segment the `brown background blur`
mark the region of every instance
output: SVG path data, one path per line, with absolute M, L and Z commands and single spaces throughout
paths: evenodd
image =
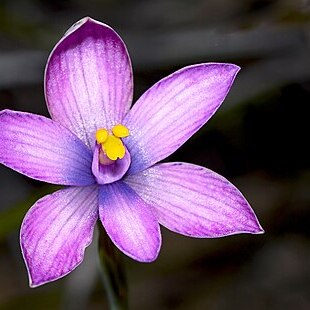
M 133 61 L 135 84 L 135 98 L 158 80 L 185 65 L 204 62 L 231 62 L 240 65 L 242 69 L 227 99 L 220 110 L 202 130 L 167 160 L 185 161 L 205 166 L 223 175 L 237 185 L 250 202 L 266 232 L 264 235 L 242 235 L 213 240 L 186 238 L 163 229 L 163 246 L 158 260 L 151 264 L 140 264 L 124 256 L 129 283 L 130 309 L 209 309 L 214 310 L 237 309 L 310 310 L 310 233 L 309 150 L 310 46 L 310 3 L 306 0 L 187 0 L 126 0 L 50 0 L 0 0 L 0 109 L 7 108 L 47 115 L 43 91 L 43 73 L 48 54 L 62 35 L 74 22 L 87 15 L 109 24 L 118 31 L 126 43 Z M 50 190 L 46 185 L 29 179 L 1 166 L 0 171 L 0 309 L 105 309 L 107 305 L 97 269 L 96 244 L 88 249 L 84 263 L 68 277 L 36 289 L 30 289 L 18 241 L 19 228 L 24 214 L 33 201 Z

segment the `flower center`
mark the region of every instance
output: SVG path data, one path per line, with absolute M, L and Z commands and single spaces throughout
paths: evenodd
M 111 164 L 118 159 L 122 159 L 125 155 L 126 150 L 124 145 L 121 139 L 129 136 L 129 132 L 128 128 L 121 124 L 118 124 L 113 127 L 111 132 L 104 128 L 98 129 L 96 133 L 96 139 L 97 143 L 101 145 L 101 148 L 103 152 L 102 156 L 99 157 L 100 163 L 104 165 L 108 165 Z

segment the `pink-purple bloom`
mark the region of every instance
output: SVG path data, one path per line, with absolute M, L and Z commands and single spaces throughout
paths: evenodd
M 222 63 L 205 63 L 186 67 L 159 81 L 141 96 L 131 109 L 133 93 L 133 82 L 131 62 L 125 45 L 116 32 L 108 26 L 89 18 L 84 18 L 73 26 L 54 48 L 48 60 L 45 73 L 45 93 L 48 109 L 52 119 L 28 113 L 5 110 L 0 112 L 0 159 L 1 163 L 31 178 L 67 187 L 37 201 L 27 213 L 21 227 L 20 239 L 22 251 L 27 266 L 31 286 L 35 287 L 62 277 L 70 272 L 82 262 L 85 249 L 91 242 L 98 217 L 115 246 L 130 257 L 140 262 L 151 262 L 157 258 L 161 244 L 160 224 L 173 231 L 188 236 L 200 238 L 211 238 L 243 233 L 263 233 L 262 229 L 252 209 L 239 190 L 223 177 L 206 168 L 191 164 L 179 162 L 157 164 L 174 152 L 208 121 L 224 100 L 239 70 L 239 66 Z M 129 135 L 114 135 L 110 132 L 118 123 L 129 130 Z M 102 128 L 110 140 L 101 144 L 96 139 L 96 135 Z M 114 159 L 114 150 L 120 156 Z M 105 135 L 102 141 L 107 141 Z

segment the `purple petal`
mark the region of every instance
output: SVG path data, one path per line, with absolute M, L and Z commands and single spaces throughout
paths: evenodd
M 154 208 L 156 216 L 161 224 L 169 229 L 178 233 L 193 237 L 220 237 L 240 233 L 262 233 L 263 231 L 253 211 L 248 203 L 238 189 L 223 177 L 208 169 L 195 165 L 184 163 L 168 163 L 154 166 L 136 175 L 131 175 L 126 178 L 125 182 L 129 184 L 137 193 L 141 198 Z
M 56 184 L 81 186 L 94 184 L 95 180 L 91 172 L 92 155 L 89 149 L 74 135 L 64 127 L 50 119 L 38 115 L 27 113 L 4 110 L 0 112 L 0 163 L 32 178 L 43 181 Z
M 126 46 L 116 32 L 108 26 L 89 18 L 84 18 L 71 27 L 52 52 L 48 61 L 45 74 L 45 91 L 47 104 L 52 118 L 71 130 L 90 147 L 94 147 L 96 130 L 100 128 L 110 128 L 114 125 L 121 122 L 125 114 L 129 110 L 132 100 L 133 88 L 132 69 Z
M 50 195 L 44 197 L 35 203 L 27 213 L 22 224 L 20 236 L 22 250 L 25 262 L 27 266 L 31 287 L 35 287 L 60 278 L 69 273 L 79 265 L 83 259 L 85 248 L 91 243 L 95 224 L 98 217 L 98 189 L 96 185 L 91 187 L 85 187 L 69 188 L 64 190 L 60 190 Z
M 129 152 L 126 150 L 125 156 L 121 159 L 117 159 L 113 164 L 108 165 L 104 165 L 100 164 L 99 159 L 99 154 L 101 146 L 100 145 L 96 145 L 95 147 L 92 165 L 92 169 L 93 173 L 96 178 L 98 184 L 107 184 L 112 183 L 119 180 L 124 176 L 128 169 L 131 161 Z
M 157 258 L 161 244 L 161 237 L 159 225 L 149 206 L 127 185 L 122 182 L 111 183 L 100 187 L 99 196 L 99 216 L 106 231 L 115 245 L 128 256 L 140 262 L 149 262 L 153 261 Z
M 127 115 L 122 123 L 129 128 L 131 135 L 124 140 L 132 158 L 132 162 L 129 173 L 135 173 L 144 169 L 165 158 L 176 150 L 194 134 L 200 127 L 204 125 L 215 112 L 225 98 L 233 82 L 236 75 L 240 68 L 232 64 L 224 64 L 210 63 L 186 67 L 163 79 L 153 86 L 140 98 Z

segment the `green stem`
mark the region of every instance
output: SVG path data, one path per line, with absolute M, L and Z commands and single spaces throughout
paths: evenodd
M 101 274 L 103 283 L 106 290 L 107 297 L 111 310 L 121 310 L 128 309 L 127 290 L 126 278 L 124 271 L 120 253 L 115 246 L 111 241 L 102 227 L 99 227 L 99 258 Z

